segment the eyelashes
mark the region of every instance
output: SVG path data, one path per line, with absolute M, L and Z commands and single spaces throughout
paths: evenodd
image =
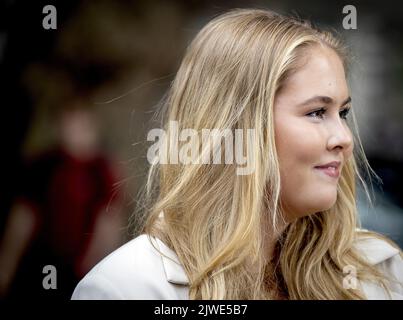
M 349 115 L 351 107 L 348 107 L 344 109 L 339 112 L 339 115 L 340 113 L 342 119 L 346 120 L 348 115 Z
M 323 119 L 323 115 L 326 113 L 327 109 L 323 107 L 319 109 L 309 113 L 306 115 L 315 118 Z M 347 107 L 339 112 L 340 117 L 344 120 L 347 120 L 347 117 L 350 111 L 351 107 Z

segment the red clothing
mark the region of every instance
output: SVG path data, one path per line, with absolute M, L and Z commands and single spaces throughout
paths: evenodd
M 38 217 L 38 236 L 40 243 L 46 246 L 51 252 L 76 270 L 82 259 L 91 240 L 95 222 L 100 212 L 112 199 L 115 177 L 108 162 L 104 157 L 98 156 L 85 161 L 73 158 L 65 152 L 60 150 L 56 150 L 43 155 L 30 163 L 25 174 L 24 190 L 22 194 L 23 198 L 30 203 Z

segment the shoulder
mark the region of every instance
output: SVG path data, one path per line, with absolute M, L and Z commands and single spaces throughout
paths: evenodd
M 110 254 L 97 264 L 79 283 L 75 289 L 72 296 L 72 300 L 81 299 L 179 299 L 185 292 L 183 287 L 167 282 L 166 272 L 160 251 L 162 246 L 164 250 L 163 244 L 160 240 L 146 235 L 141 235 L 136 238 L 128 242 Z
M 392 296 L 397 299 L 403 299 L 403 262 L 402 253 L 399 247 L 390 240 L 385 237 L 372 232 L 368 232 L 367 230 L 358 230 L 357 234 L 357 238 L 355 242 L 355 247 L 370 264 L 374 266 L 386 276 L 390 279 L 390 288 L 392 292 Z M 367 295 L 376 299 L 382 298 L 383 294 L 375 286 L 367 284 L 365 287 L 367 288 Z

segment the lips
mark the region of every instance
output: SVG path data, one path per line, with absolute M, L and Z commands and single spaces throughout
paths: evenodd
M 340 161 L 333 161 L 326 164 L 317 166 L 315 167 L 317 168 L 325 168 L 332 167 L 338 169 L 341 163 Z
M 317 166 L 316 165 L 315 169 L 319 169 L 320 171 L 333 178 L 338 178 L 340 174 L 339 168 L 341 163 L 340 161 L 334 161 L 323 165 Z

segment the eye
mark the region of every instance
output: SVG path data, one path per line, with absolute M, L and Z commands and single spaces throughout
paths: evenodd
M 327 111 L 326 110 L 325 108 L 319 108 L 321 109 L 308 113 L 307 116 L 308 116 L 316 118 L 323 118 L 323 114 Z
M 307 116 L 311 117 L 318 118 L 322 119 L 324 114 L 325 114 L 326 110 L 326 109 L 322 107 L 322 108 L 319 109 L 314 111 L 307 114 Z M 351 108 L 351 106 L 340 111 L 339 114 L 342 119 L 346 120 Z
M 347 107 L 349 108 L 346 108 L 341 111 L 340 112 L 340 116 L 341 118 L 346 120 L 351 108 L 352 107 Z

